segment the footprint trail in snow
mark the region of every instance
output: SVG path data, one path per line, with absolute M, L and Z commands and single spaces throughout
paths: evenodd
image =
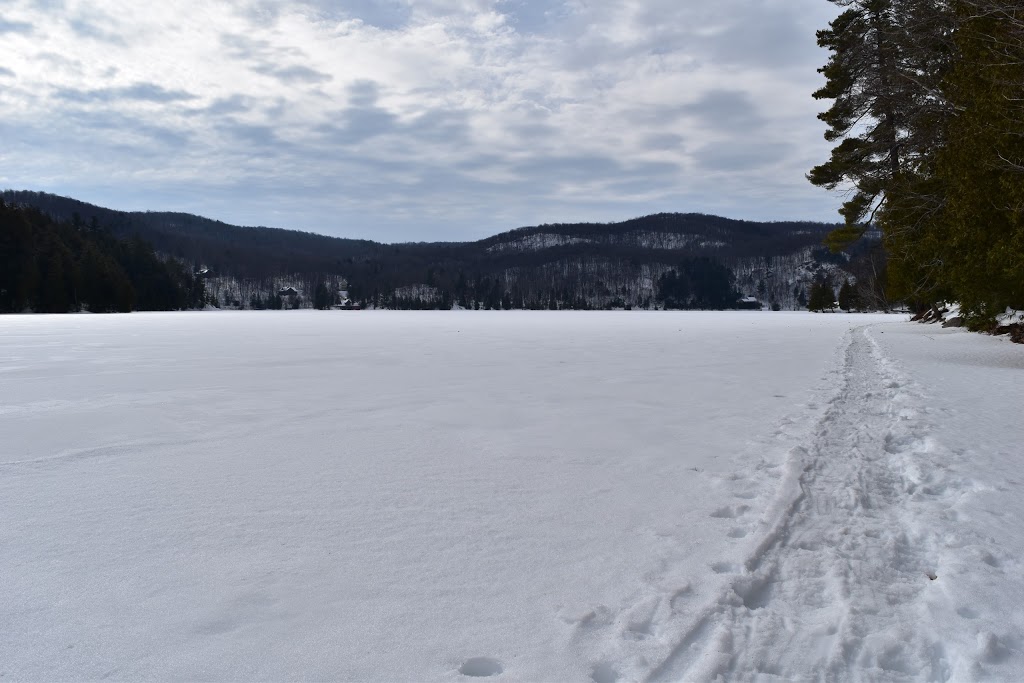
M 945 647 L 929 628 L 929 591 L 941 590 L 936 567 L 938 539 L 923 521 L 925 513 L 950 506 L 972 489 L 972 483 L 948 476 L 942 466 L 929 466 L 941 447 L 929 438 L 924 400 L 884 355 L 866 327 L 851 331 L 836 383 L 841 385 L 807 443 L 790 451 L 775 499 L 758 524 L 749 523 L 751 508 L 744 500 L 755 497 L 740 487 L 735 493 L 737 503 L 719 508 L 712 514 L 731 538 L 747 538 L 751 546 L 744 562 L 715 562 L 708 570 L 726 579 L 705 604 L 688 604 L 686 589 L 672 594 L 648 594 L 618 615 L 602 615 L 605 630 L 616 625 L 624 634 L 593 667 L 593 681 L 677 681 L 773 679 L 794 680 L 948 680 L 952 674 Z

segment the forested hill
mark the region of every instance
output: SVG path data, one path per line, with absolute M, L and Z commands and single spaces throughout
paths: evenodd
M 87 222 L 95 218 L 98 223 L 118 237 L 138 236 L 152 244 L 157 251 L 180 260 L 215 271 L 245 278 L 300 272 L 340 272 L 343 258 L 378 258 L 381 245 L 369 241 L 340 239 L 298 231 L 257 227 L 245 228 L 190 214 L 171 212 L 125 212 L 104 208 L 73 199 L 40 192 L 4 190 L 0 196 L 10 203 L 35 207 L 61 221 L 81 220 Z
M 120 237 L 140 236 L 165 256 L 208 271 L 207 289 L 221 305 L 260 306 L 282 287 L 292 286 L 305 296 L 302 305 L 312 304 L 312 291 L 318 282 L 346 280 L 352 300 L 365 305 L 400 307 L 474 307 L 535 308 L 652 307 L 665 304 L 659 281 L 670 272 L 688 283 L 672 303 L 680 307 L 721 307 L 745 294 L 785 308 L 800 307 L 813 278 L 837 268 L 855 271 L 847 255 L 830 255 L 820 244 L 834 225 L 798 222 L 766 223 L 734 220 L 699 214 L 659 214 L 612 224 L 556 224 L 517 229 L 475 242 L 386 244 L 263 227 L 246 228 L 183 213 L 116 211 L 45 193 L 6 190 L 2 195 L 8 202 L 36 207 L 59 220 L 96 221 Z
M 85 310 L 92 312 L 125 312 L 133 310 L 167 310 L 203 307 L 207 302 L 204 279 L 177 259 L 160 259 L 146 242 L 136 237 L 120 239 L 101 227 L 97 221 L 59 221 L 33 207 L 10 205 L 0 198 L 0 313 L 30 311 L 50 313 L 61 313 Z

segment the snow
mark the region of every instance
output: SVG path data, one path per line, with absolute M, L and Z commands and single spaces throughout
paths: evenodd
M 534 233 L 509 239 L 492 245 L 486 250 L 493 253 L 504 252 L 521 252 L 538 251 L 555 247 L 578 244 L 591 243 L 618 244 L 653 249 L 676 250 L 684 249 L 695 244 L 702 248 L 719 248 L 727 246 L 726 242 L 720 240 L 702 239 L 700 235 L 636 230 L 623 233 L 614 233 L 594 234 L 587 237 L 577 237 L 556 233 Z
M 554 247 L 586 243 L 591 243 L 590 239 L 574 237 L 557 233 L 533 233 L 505 241 L 497 242 L 486 250 L 493 253 L 512 252 L 524 252 L 537 251 Z
M 996 338 L 930 325 L 905 325 L 871 332 L 892 371 L 904 384 L 896 398 L 906 425 L 902 433 L 906 441 L 897 461 L 909 485 L 917 484 L 905 506 L 909 536 L 938 577 L 921 598 L 922 618 L 938 653 L 945 649 L 946 671 L 953 680 L 1024 680 L 1024 586 L 1019 579 L 1024 571 L 1024 474 L 1024 348 L 1003 337 Z
M 996 318 L 999 325 L 1009 325 L 1013 324 L 1024 323 L 1024 311 L 1008 308 Z
M 0 319 L 0 530 L 0 679 L 266 679 L 580 681 L 759 679 L 951 680 L 1024 678 L 1021 461 L 1024 349 L 1005 340 L 903 322 L 896 316 L 753 312 L 369 312 L 270 311 L 90 316 L 7 316 Z
M 725 242 L 708 240 L 700 242 L 700 236 L 691 234 L 671 233 L 638 230 L 621 233 L 608 233 L 602 236 L 605 242 L 611 244 L 620 244 L 652 249 L 677 250 L 685 249 L 696 243 L 702 247 L 712 246 L 716 247 L 725 246 Z

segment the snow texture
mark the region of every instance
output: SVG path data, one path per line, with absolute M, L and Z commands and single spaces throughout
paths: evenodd
M 1000 339 L 902 322 L 891 316 L 772 313 L 361 312 L 290 311 L 3 317 L 0 323 L 0 624 L 0 679 L 86 679 L 499 681 L 922 680 L 1024 679 L 1022 425 L 1024 349 Z
M 531 252 L 555 247 L 592 242 L 588 239 L 574 237 L 555 233 L 533 233 L 505 241 L 501 241 L 489 247 L 487 251 L 492 253 L 513 252 Z
M 703 238 L 699 235 L 649 231 L 629 231 L 622 233 L 603 233 L 593 234 L 586 237 L 577 237 L 556 233 L 532 233 L 521 236 L 515 236 L 487 247 L 489 252 L 528 252 L 575 244 L 594 243 L 625 245 L 650 249 L 679 250 L 692 247 L 709 248 L 720 248 L 728 245 L 725 241 Z

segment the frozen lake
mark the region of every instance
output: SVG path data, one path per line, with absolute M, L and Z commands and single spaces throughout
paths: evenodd
M 793 450 L 813 440 L 844 375 L 869 372 L 868 337 L 851 329 L 903 318 L 789 313 L 328 312 L 298 311 L 1 317 L 0 327 L 0 622 L 0 676 L 12 679 L 234 679 L 469 680 L 468 675 L 496 674 L 500 680 L 612 681 L 681 677 L 711 636 L 709 611 L 742 576 L 755 574 L 791 509 L 798 472 Z

